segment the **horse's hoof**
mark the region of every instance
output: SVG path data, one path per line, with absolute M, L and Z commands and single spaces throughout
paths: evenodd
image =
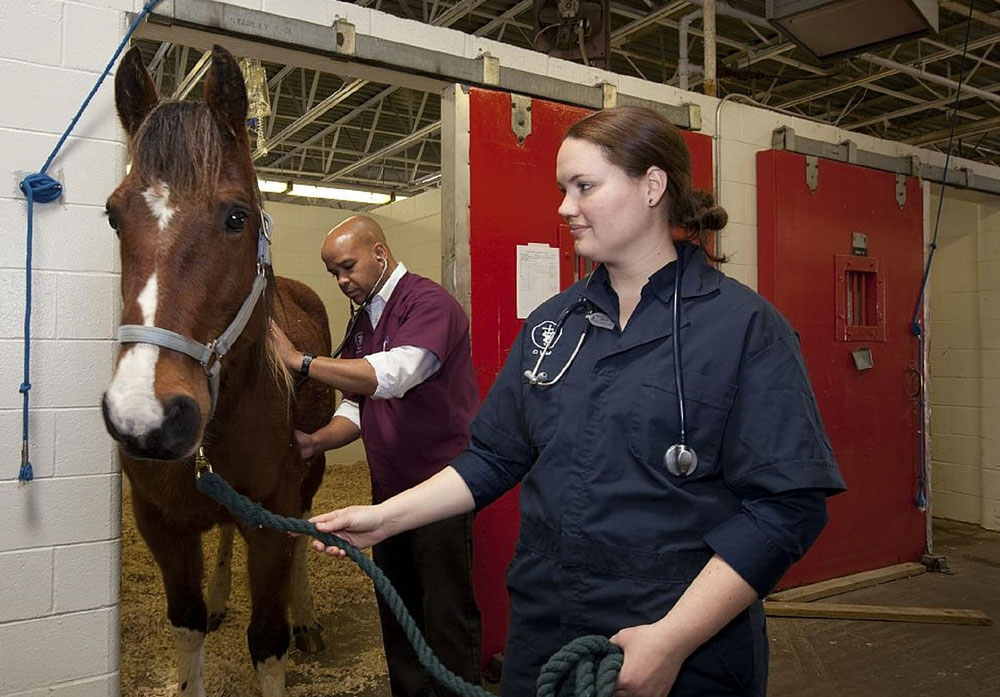
M 309 627 L 301 626 L 293 627 L 293 636 L 296 649 L 304 653 L 314 654 L 322 652 L 325 648 L 325 643 L 322 636 L 322 626 L 318 624 Z
M 212 632 L 220 628 L 227 614 L 227 609 L 223 609 L 222 611 L 210 613 L 208 619 L 208 632 Z

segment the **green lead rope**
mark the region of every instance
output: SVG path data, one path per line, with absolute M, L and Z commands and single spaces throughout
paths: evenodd
M 209 469 L 200 467 L 197 479 L 198 490 L 224 506 L 247 526 L 266 528 L 281 532 L 291 532 L 309 535 L 329 546 L 338 547 L 371 578 L 375 589 L 388 605 L 415 651 L 420 663 L 442 686 L 463 697 L 496 697 L 481 687 L 468 683 L 444 666 L 431 650 L 397 592 L 379 567 L 356 547 L 337 536 L 319 531 L 314 524 L 302 519 L 275 515 L 237 492 L 221 477 Z M 537 682 L 536 697 L 612 697 L 617 677 L 623 661 L 622 649 L 602 636 L 591 635 L 574 639 L 552 656 L 543 667 Z

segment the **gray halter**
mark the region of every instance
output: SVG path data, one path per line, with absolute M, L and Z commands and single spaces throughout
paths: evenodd
M 208 377 L 211 399 L 211 418 L 214 414 L 217 401 L 222 357 L 227 353 L 243 331 L 258 301 L 266 287 L 266 270 L 271 265 L 270 244 L 273 222 L 269 215 L 261 209 L 261 223 L 258 241 L 257 273 L 250 291 L 232 322 L 217 339 L 205 345 L 176 332 L 154 326 L 136 325 L 121 325 L 116 336 L 119 344 L 140 343 L 158 346 L 182 353 L 200 362 Z

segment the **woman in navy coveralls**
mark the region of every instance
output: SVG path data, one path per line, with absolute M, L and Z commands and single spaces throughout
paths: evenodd
M 642 108 L 618 107 L 593 114 L 570 128 L 557 157 L 557 181 L 565 195 L 559 211 L 571 228 L 578 254 L 602 263 L 592 274 L 531 313 L 474 422 L 469 449 L 435 477 L 375 507 L 352 507 L 313 518 L 319 528 L 365 547 L 406 529 L 487 505 L 520 481 L 520 538 L 507 575 L 511 619 L 500 687 L 504 697 L 529 697 L 546 658 L 576 636 L 601 633 L 623 648 L 625 659 L 614 694 L 653 697 L 762 696 L 766 692 L 768 648 L 761 599 L 815 540 L 826 522 L 826 497 L 845 489 L 820 419 L 794 330 L 767 301 L 711 267 L 698 241 L 726 224 L 726 212 L 690 189 L 690 156 L 679 133 L 664 117 Z M 680 338 L 688 443 L 698 455 L 697 467 L 685 477 L 669 473 L 663 453 L 680 439 L 674 371 L 672 305 L 678 259 L 681 264 Z M 535 385 L 528 379 L 559 317 L 568 310 L 563 328 L 549 345 L 540 370 L 548 382 L 569 365 L 555 384 Z M 673 227 L 685 228 L 690 243 L 673 243 Z

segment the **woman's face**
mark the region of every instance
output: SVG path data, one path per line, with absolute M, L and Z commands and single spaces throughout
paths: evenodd
M 656 232 L 654 223 L 659 216 L 658 209 L 649 205 L 650 187 L 646 177 L 632 178 L 622 169 L 607 160 L 601 147 L 586 140 L 568 137 L 561 145 L 557 158 L 557 181 L 564 196 L 558 211 L 570 227 L 576 253 L 595 261 L 611 264 L 629 262 L 636 251 L 646 246 L 639 241 Z

